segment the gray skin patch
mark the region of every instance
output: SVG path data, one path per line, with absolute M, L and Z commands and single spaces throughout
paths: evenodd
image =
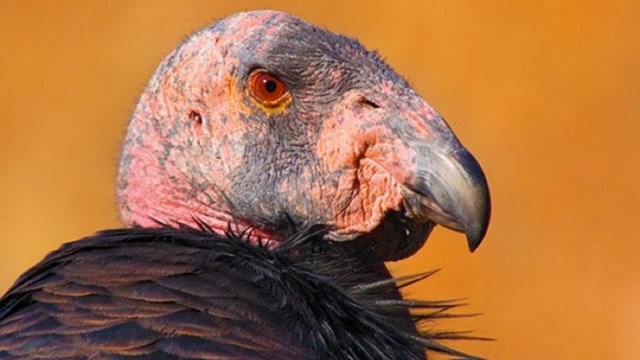
M 230 175 L 234 185 L 235 208 L 246 218 L 259 219 L 262 224 L 277 228 L 283 225 L 288 225 L 291 220 L 301 226 L 327 222 L 332 210 L 320 208 L 307 197 L 309 188 L 336 187 L 340 173 L 332 174 L 320 166 L 321 162 L 314 153 L 322 125 L 322 120 L 330 115 L 348 91 L 358 91 L 365 97 L 376 97 L 376 86 L 383 80 L 394 82 L 398 88 L 406 87 L 408 92 L 412 92 L 405 80 L 387 66 L 376 53 L 368 51 L 355 40 L 328 32 L 294 18 L 290 18 L 279 25 L 278 35 L 264 42 L 264 36 L 256 33 L 230 55 L 243 59 L 238 69 L 236 86 L 239 92 L 244 91 L 246 80 L 253 69 L 263 69 L 276 76 L 285 83 L 291 93 L 293 101 L 285 112 L 277 114 L 267 113 L 249 99 L 244 99 L 245 105 L 255 109 L 251 116 L 244 117 L 245 121 L 257 127 L 267 127 L 260 135 L 250 132 L 243 137 L 246 148 L 243 165 Z M 296 184 L 295 190 L 280 184 Z M 256 191 L 256 189 L 272 189 L 272 191 Z

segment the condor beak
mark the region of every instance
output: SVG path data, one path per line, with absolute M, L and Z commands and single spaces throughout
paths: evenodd
M 405 196 L 405 206 L 409 216 L 421 220 L 432 221 L 453 230 L 466 233 L 469 248 L 472 253 L 480 244 L 486 233 L 489 222 L 491 209 L 490 198 L 487 182 L 483 172 L 475 158 L 454 138 L 445 146 L 419 142 L 413 143 L 410 147 L 414 152 L 414 174 L 406 186 L 409 191 Z

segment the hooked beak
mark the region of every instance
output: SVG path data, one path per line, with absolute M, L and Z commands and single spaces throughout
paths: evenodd
M 410 146 L 415 152 L 413 177 L 405 185 L 408 191 L 405 195 L 405 207 L 409 217 L 424 221 L 432 221 L 453 230 L 465 233 L 471 253 L 479 246 L 485 235 L 488 227 L 491 209 L 490 198 L 487 182 L 483 172 L 475 158 L 455 139 L 450 139 L 448 146 L 441 146 L 420 142 L 416 142 Z

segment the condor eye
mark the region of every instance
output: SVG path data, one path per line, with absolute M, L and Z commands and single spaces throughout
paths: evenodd
M 249 91 L 253 98 L 262 104 L 269 107 L 276 107 L 286 102 L 290 97 L 289 91 L 284 83 L 275 76 L 263 70 L 257 70 L 250 74 L 248 83 L 249 85 Z

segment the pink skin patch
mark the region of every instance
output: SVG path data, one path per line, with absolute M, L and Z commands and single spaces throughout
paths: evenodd
M 347 95 L 341 104 L 337 108 L 334 116 L 325 120 L 317 146 L 317 154 L 329 171 L 339 173 L 339 180 L 335 189 L 331 189 L 331 196 L 325 194 L 314 194 L 317 202 L 326 202 L 327 198 L 332 200 L 328 207 L 333 215 L 333 225 L 335 229 L 330 235 L 337 240 L 349 240 L 365 233 L 369 233 L 381 223 L 388 212 L 392 210 L 401 210 L 403 203 L 403 186 L 412 174 L 412 161 L 413 153 L 385 123 L 387 113 L 383 111 L 374 111 L 363 109 L 358 100 L 359 95 L 352 93 Z
M 271 231 L 254 226 L 253 222 L 232 216 L 232 209 L 224 195 L 230 187 L 227 175 L 242 165 L 243 145 L 242 136 L 249 130 L 239 114 L 251 115 L 250 110 L 241 104 L 244 94 L 236 91 L 236 78 L 232 75 L 240 60 L 224 56 L 218 51 L 234 42 L 242 41 L 251 32 L 234 31 L 223 37 L 211 32 L 203 32 L 193 37 L 178 50 L 167 57 L 141 97 L 130 124 L 124 146 L 118 182 L 118 199 L 123 221 L 130 226 L 157 227 L 164 223 L 172 227 L 178 223 L 198 227 L 196 218 L 220 234 L 230 229 L 240 233 L 251 227 L 252 237 L 279 240 L 278 236 Z M 240 21 L 238 25 L 260 27 L 263 20 L 252 17 L 247 18 L 237 17 L 231 19 L 231 25 Z

